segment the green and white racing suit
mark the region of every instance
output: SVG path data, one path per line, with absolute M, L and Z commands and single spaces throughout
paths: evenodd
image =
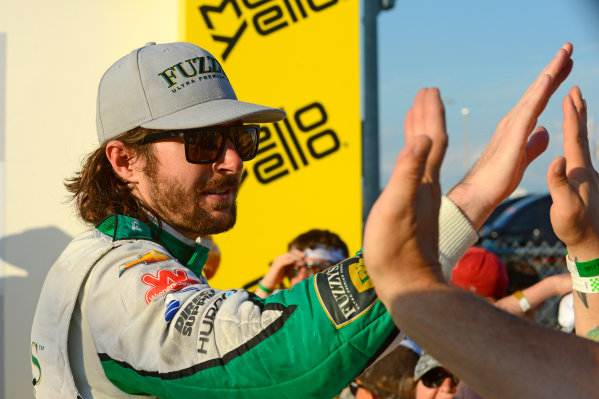
M 50 270 L 40 296 L 32 328 L 32 364 L 34 389 L 38 398 L 138 398 L 142 397 L 175 398 L 332 398 L 389 346 L 398 331 L 376 294 L 359 254 L 286 290 L 263 299 L 243 290 L 217 290 L 210 287 L 200 272 L 210 248 L 187 239 L 163 223 L 162 230 L 126 216 L 114 215 L 75 237 Z M 440 220 L 440 249 L 442 263 L 452 266 L 476 239 L 475 233 L 455 205 L 444 198 Z

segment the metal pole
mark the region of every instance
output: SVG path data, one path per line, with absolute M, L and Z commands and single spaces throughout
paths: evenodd
M 462 108 L 461 112 L 463 116 L 463 128 L 464 150 L 464 168 L 466 173 L 468 172 L 470 167 L 469 150 L 469 141 L 468 120 L 468 116 L 470 112 L 468 108 Z
M 379 173 L 379 148 L 378 93 L 378 63 L 377 40 L 377 16 L 380 10 L 380 3 L 376 0 L 363 0 L 364 24 L 363 32 L 364 36 L 364 49 L 363 53 L 364 59 L 364 118 L 362 136 L 362 170 L 363 192 L 363 223 L 365 223 L 370 210 L 377 198 L 380 190 Z

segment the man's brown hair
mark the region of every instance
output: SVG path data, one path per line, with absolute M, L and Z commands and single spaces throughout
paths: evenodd
M 112 214 L 116 213 L 133 217 L 147 223 L 149 211 L 139 199 L 132 194 L 130 185 L 115 172 L 106 155 L 107 141 L 94 151 L 88 155 L 81 168 L 73 177 L 65 179 L 65 186 L 71 194 L 70 199 L 75 201 L 79 216 L 88 223 L 96 224 Z M 122 134 L 112 139 L 121 142 L 132 151 L 135 157 L 142 157 L 146 161 L 144 169 L 145 174 L 151 175 L 155 168 L 156 160 L 153 154 L 151 144 L 140 144 L 141 140 L 154 131 L 139 127 Z

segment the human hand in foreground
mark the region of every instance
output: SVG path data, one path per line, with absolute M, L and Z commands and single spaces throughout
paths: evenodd
M 553 201 L 550 213 L 552 225 L 557 236 L 567 245 L 569 259 L 576 262 L 584 262 L 599 258 L 599 177 L 593 167 L 589 147 L 587 128 L 587 106 L 579 87 L 573 87 L 562 103 L 564 118 L 563 126 L 564 132 L 563 157 L 558 157 L 550 164 L 547 174 L 548 185 Z M 599 336 L 599 292 L 586 292 L 575 283 L 576 294 L 574 298 L 576 331 L 578 335 L 588 336 L 596 340 Z M 597 275 L 591 272 L 589 276 Z
M 380 196 L 373 206 L 366 223 L 363 254 L 365 263 L 381 300 L 388 306 L 394 296 L 428 282 L 438 282 L 443 280 L 438 259 L 438 219 L 440 200 L 439 170 L 447 147 L 447 135 L 445 129 L 444 110 L 438 88 L 421 89 L 416 96 L 412 107 L 408 112 L 405 123 L 406 145 L 399 155 L 389 182 Z
M 527 90 L 516 105 L 499 123 L 491 140 L 480 158 L 466 177 L 450 191 L 448 196 L 462 211 L 471 222 L 475 230 L 479 229 L 495 208 L 517 188 L 528 165 L 548 147 L 548 131 L 542 126 L 535 128 L 537 119 L 544 109 L 550 97 L 569 74 L 573 65 L 571 58 L 573 47 L 571 43 L 565 43 L 564 45 Z
M 593 167 L 589 147 L 587 128 L 587 112 L 586 103 L 579 88 L 574 86 L 565 98 L 562 104 L 564 115 L 563 127 L 564 131 L 563 157 L 558 157 L 550 164 L 547 174 L 547 182 L 553 201 L 551 209 L 551 221 L 556 234 L 567 246 L 571 260 L 586 261 L 599 257 L 599 177 Z

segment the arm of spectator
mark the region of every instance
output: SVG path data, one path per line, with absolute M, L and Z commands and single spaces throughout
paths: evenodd
M 429 137 L 414 137 L 407 141 L 396 162 L 395 167 L 387 186 L 373 207 L 366 224 L 364 250 L 365 263 L 381 300 L 387 308 L 396 324 L 409 336 L 445 366 L 456 373 L 477 392 L 487 399 L 524 397 L 530 399 L 553 397 L 591 397 L 596 394 L 599 384 L 594 376 L 599 368 L 599 344 L 571 335 L 552 330 L 504 312 L 483 300 L 443 282 L 437 257 L 437 224 L 440 194 L 437 159 L 431 164 L 427 159 L 439 132 L 429 130 Z M 414 107 L 422 107 L 427 118 L 442 118 L 440 94 L 433 89 L 424 89 L 422 99 L 415 102 Z M 552 88 L 552 78 L 548 76 L 539 81 L 535 91 L 541 96 Z
M 538 117 L 545 107 L 550 97 L 570 72 L 573 64 L 570 58 L 573 48 L 570 43 L 566 43 L 528 89 L 515 107 L 500 121 L 494 134 L 481 157 L 464 179 L 449 192 L 448 196 L 463 212 L 477 231 L 497 206 L 514 191 L 520 182 L 527 166 L 546 149 L 548 142 L 548 134 L 544 127 L 538 127 L 533 133 Z M 545 88 L 546 75 L 550 80 L 550 84 Z
M 275 258 L 265 276 L 260 280 L 258 288 L 255 293 L 258 297 L 265 298 L 271 294 L 273 290 L 279 287 L 283 280 L 292 270 L 295 265 L 301 265 L 305 264 L 304 259 L 305 255 L 302 251 L 292 250 Z
M 599 258 L 599 178 L 592 165 L 587 132 L 587 112 L 586 103 L 578 87 L 573 87 L 562 103 L 564 115 L 564 157 L 557 158 L 550 164 L 547 174 L 548 185 L 553 201 L 551 209 L 551 221 L 556 234 L 567 246 L 569 260 L 577 262 L 583 262 Z M 599 335 L 599 291 L 581 292 L 574 280 L 575 293 L 574 297 L 575 323 L 577 334 L 597 340 Z M 591 271 L 586 280 L 599 274 Z
M 558 295 L 563 295 L 572 291 L 572 279 L 569 273 L 554 275 L 547 277 L 535 284 L 521 291 L 522 294 L 528 303 L 531 310 L 536 308 L 550 297 Z M 521 306 L 518 298 L 512 294 L 498 300 L 495 304 L 497 307 L 515 315 L 522 316 L 526 313 Z

